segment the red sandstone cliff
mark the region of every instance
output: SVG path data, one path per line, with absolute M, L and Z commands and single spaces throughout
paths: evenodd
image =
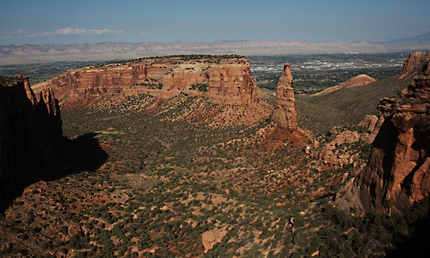
M 293 78 L 290 69 L 290 63 L 285 63 L 283 73 L 279 80 L 276 91 L 276 97 L 273 114 L 273 119 L 276 125 L 280 127 L 285 129 L 294 130 L 298 128 L 297 123 L 297 117 L 296 113 L 295 104 L 294 91 L 292 86 Z
M 19 76 L 14 84 L 10 85 L 0 85 L 0 210 L 4 208 L 13 198 L 19 195 L 21 190 L 25 187 L 28 182 L 40 177 L 40 175 L 49 173 L 49 167 L 55 157 L 53 147 L 62 135 L 61 126 L 61 118 L 58 105 L 51 90 L 45 90 L 40 93 L 41 97 L 41 102 L 37 101 L 28 81 L 28 77 Z
M 420 74 L 415 76 L 414 81 L 407 89 L 403 99 L 385 98 L 380 101 L 378 108 L 385 119 L 374 141 L 368 163 L 356 178 L 355 184 L 360 197 L 362 207 L 365 212 L 388 212 L 397 211 L 404 212 L 415 202 L 421 200 L 430 193 L 430 104 L 430 70 L 427 65 L 427 70 Z
M 61 104 L 82 105 L 99 96 L 106 94 L 124 93 L 128 94 L 147 93 L 162 98 L 169 98 L 177 95 L 181 92 L 198 95 L 205 95 L 212 103 L 219 104 L 246 105 L 259 102 L 259 91 L 250 72 L 250 65 L 249 60 L 243 57 L 233 56 L 178 56 L 176 57 L 146 58 L 120 64 L 112 64 L 101 67 L 90 67 L 71 70 L 51 80 L 34 86 L 34 90 L 38 92 L 42 88 L 48 87 L 54 89 Z
M 406 72 L 411 71 L 429 61 L 430 59 L 430 51 L 421 52 L 419 51 L 414 51 L 410 53 L 408 57 L 404 59 L 403 68 L 402 67 L 402 72 Z

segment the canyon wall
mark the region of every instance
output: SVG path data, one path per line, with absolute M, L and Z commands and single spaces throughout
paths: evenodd
M 298 128 L 297 123 L 297 116 L 296 112 L 295 105 L 294 91 L 292 86 L 293 82 L 293 78 L 291 72 L 289 62 L 284 65 L 283 73 L 279 80 L 276 91 L 276 98 L 273 112 L 272 116 L 275 123 L 278 126 L 285 129 L 294 130 Z
M 430 97 L 430 70 L 427 64 L 427 69 L 414 77 L 413 83 L 404 91 L 403 99 L 385 98 L 380 101 L 378 107 L 384 120 L 374 141 L 368 163 L 356 178 L 355 185 L 358 190 L 363 210 L 367 213 L 375 211 L 380 213 L 404 212 L 416 202 L 421 200 L 430 193 Z M 416 56 L 413 52 L 410 56 Z
M 8 85 L 0 85 L 0 210 L 4 209 L 14 198 L 20 195 L 22 190 L 28 183 L 38 179 L 43 174 L 51 174 L 50 167 L 55 157 L 54 147 L 56 143 L 62 136 L 62 132 L 61 127 L 62 123 L 58 103 L 54 97 L 52 90 L 44 90 L 40 92 L 40 101 L 38 101 L 30 87 L 28 77 L 17 76 L 15 83 Z
M 184 92 L 190 94 L 206 96 L 212 103 L 219 104 L 246 105 L 259 102 L 259 91 L 250 72 L 250 61 L 244 57 L 236 56 L 173 56 L 157 58 L 146 58 L 123 63 L 117 63 L 109 64 L 98 67 L 88 67 L 71 70 L 57 77 L 34 86 L 33 89 L 37 92 L 46 87 L 54 89 L 61 105 L 82 105 L 101 95 L 121 93 L 130 94 L 147 93 L 164 99 L 172 97 Z
M 414 51 L 410 53 L 408 57 L 404 59 L 403 67 L 402 68 L 402 72 L 406 72 L 414 70 L 414 69 L 419 67 L 430 60 L 430 51 L 421 52 L 419 51 Z

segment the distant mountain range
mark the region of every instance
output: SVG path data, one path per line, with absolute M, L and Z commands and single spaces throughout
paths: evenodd
M 371 42 L 367 41 L 351 42 L 330 42 L 280 41 L 225 41 L 203 42 L 185 42 L 177 41 L 164 43 L 160 42 L 128 43 L 106 42 L 100 43 L 41 45 L 33 45 L 29 44 L 19 45 L 7 45 L 0 46 L 0 65 L 39 62 L 66 61 L 115 60 L 113 59 L 131 59 L 149 56 L 174 55 L 187 54 L 225 54 L 258 55 L 303 54 L 334 53 L 345 53 L 349 52 L 370 53 L 401 51 L 424 50 L 430 50 L 430 32 L 413 37 L 382 42 Z
M 385 42 L 386 43 L 401 42 L 405 42 L 409 43 L 413 42 L 420 43 L 428 43 L 430 40 L 430 32 L 416 36 L 407 38 L 393 40 Z

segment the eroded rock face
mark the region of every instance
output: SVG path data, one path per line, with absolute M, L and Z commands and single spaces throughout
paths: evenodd
M 164 99 L 176 96 L 182 92 L 189 94 L 207 96 L 210 101 L 216 104 L 246 105 L 259 102 L 259 91 L 250 72 L 250 61 L 244 57 L 234 56 L 206 56 L 200 57 L 181 56 L 177 57 L 151 58 L 137 60 L 122 64 L 112 64 L 101 67 L 90 67 L 71 70 L 49 81 L 33 86 L 36 93 L 42 88 L 48 87 L 54 89 L 61 104 L 78 105 L 84 105 L 96 97 L 107 94 L 125 93 L 131 95 L 142 93 L 148 93 L 154 96 Z
M 430 89 L 428 86 L 430 83 L 430 79 L 428 75 L 429 73 L 430 75 L 430 61 L 427 61 L 427 63 L 425 67 L 427 69 L 422 72 L 422 73 L 415 75 L 413 82 L 408 86 L 408 88 L 403 90 L 402 93 L 407 97 L 414 99 L 418 99 L 422 101 L 429 102 L 430 102 Z
M 366 138 L 364 139 L 363 143 L 367 145 L 368 144 L 372 144 L 374 141 L 384 121 L 384 116 L 368 115 L 365 116 L 365 117 L 358 125 L 364 128 L 368 132 L 370 132 Z
M 428 95 L 430 88 L 430 73 L 427 71 L 416 76 L 414 82 L 408 88 L 406 98 L 402 100 L 387 98 L 381 100 L 378 107 L 381 112 L 381 116 L 385 118 L 375 139 L 368 163 L 358 176 L 355 183 L 359 190 L 361 203 L 365 212 L 388 212 L 397 211 L 404 212 L 415 202 L 421 200 L 430 193 L 430 116 L 429 112 L 430 106 Z
M 39 177 L 41 173 L 49 173 L 49 164 L 51 164 L 54 158 L 53 144 L 62 137 L 61 124 L 61 118 L 58 105 L 55 101 L 52 91 L 48 90 L 41 93 L 43 99 L 39 102 L 32 91 L 28 82 L 28 77 L 17 77 L 17 81 L 11 85 L 0 85 L 0 209 L 2 209 L 15 197 L 20 193 L 27 182 L 35 178 Z
M 209 79 L 208 84 L 208 90 L 207 94 L 212 103 L 220 104 L 247 105 L 251 103 L 259 103 L 259 91 L 251 74 L 250 69 L 250 64 L 248 60 L 242 59 L 235 62 L 231 62 L 220 65 L 213 65 L 208 68 L 208 75 Z
M 295 130 L 298 128 L 297 123 L 297 117 L 296 113 L 295 104 L 294 91 L 292 86 L 293 82 L 292 75 L 290 69 L 290 63 L 284 64 L 284 69 L 283 74 L 280 78 L 277 86 L 276 93 L 276 97 L 273 114 L 273 119 L 276 125 L 282 128 L 291 130 Z
M 423 63 L 428 62 L 430 59 L 430 51 L 421 52 L 419 51 L 412 51 L 407 58 L 405 58 L 403 65 L 402 72 L 407 72 L 412 70 L 418 67 L 423 65 Z

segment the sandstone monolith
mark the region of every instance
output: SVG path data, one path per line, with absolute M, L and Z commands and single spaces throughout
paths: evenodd
M 295 130 L 298 128 L 297 123 L 297 118 L 295 104 L 294 91 L 292 86 L 293 84 L 293 79 L 290 68 L 290 63 L 285 63 L 283 73 L 279 80 L 276 91 L 276 97 L 273 114 L 273 119 L 276 125 L 282 128 L 290 130 Z

